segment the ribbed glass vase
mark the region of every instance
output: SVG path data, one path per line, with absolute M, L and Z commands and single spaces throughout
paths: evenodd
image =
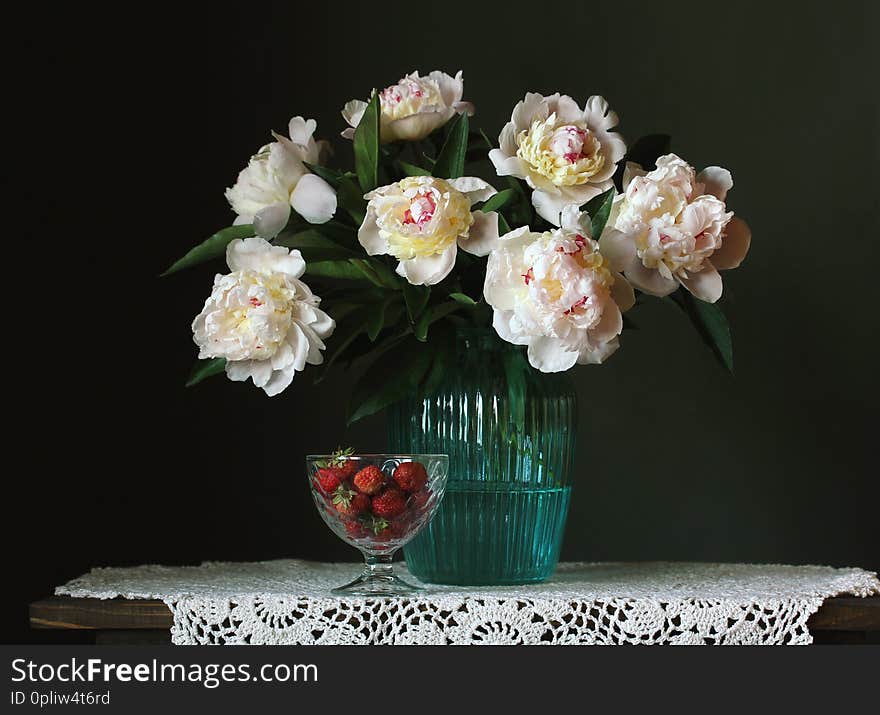
M 530 367 L 523 348 L 501 341 L 492 330 L 466 328 L 457 332 L 457 369 L 450 371 L 433 394 L 423 398 L 412 397 L 394 405 L 389 411 L 389 442 L 392 450 L 449 454 L 450 462 L 446 494 L 431 524 L 404 548 L 409 570 L 423 582 L 468 585 L 519 584 L 544 581 L 553 571 L 558 560 L 569 504 L 577 422 L 576 394 L 567 374 L 543 374 Z

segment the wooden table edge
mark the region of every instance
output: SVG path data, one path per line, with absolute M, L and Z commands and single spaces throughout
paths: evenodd
M 29 618 L 31 627 L 37 629 L 66 630 L 166 630 L 171 628 L 173 621 L 172 612 L 164 602 L 157 600 L 73 598 L 68 596 L 54 596 L 30 603 Z M 829 597 L 807 623 L 809 631 L 880 631 L 880 596 L 871 596 L 863 598 L 851 596 Z

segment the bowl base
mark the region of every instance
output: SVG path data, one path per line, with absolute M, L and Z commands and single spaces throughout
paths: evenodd
M 389 570 L 378 574 L 367 567 L 356 579 L 345 585 L 332 589 L 334 595 L 368 597 L 412 596 L 424 590 L 404 581 Z

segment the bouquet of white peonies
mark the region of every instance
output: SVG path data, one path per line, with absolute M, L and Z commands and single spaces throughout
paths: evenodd
M 568 95 L 527 93 L 516 105 L 496 141 L 472 126 L 473 104 L 463 101 L 463 78 L 436 71 L 422 77 L 416 71 L 364 101 L 352 100 L 341 110 L 353 148 L 354 171 L 328 166 L 329 143 L 314 140 L 315 120 L 293 117 L 286 136 L 279 134 L 251 158 L 226 196 L 237 218 L 170 266 L 165 275 L 224 255 L 230 272 L 216 275 L 213 290 L 192 326 L 200 358 L 187 385 L 221 372 L 237 382 L 250 379 L 270 396 L 282 392 L 306 365 L 321 366 L 317 380 L 336 364 L 363 371 L 349 407 L 349 422 L 376 412 L 410 393 L 428 394 L 456 360 L 454 334 L 461 324 L 482 325 L 510 344 L 524 346 L 531 366 L 541 372 L 560 372 L 579 364 L 600 364 L 618 349 L 621 332 L 632 322 L 623 316 L 645 295 L 666 298 L 681 308 L 722 363 L 733 369 L 729 326 L 717 303 L 723 291 L 719 271 L 738 267 L 749 249 L 750 229 L 725 206 L 732 183 L 730 171 L 713 165 L 699 172 L 669 150 L 669 137 L 653 134 L 628 146 L 614 129 L 619 120 L 604 98 L 592 95 L 582 107 Z

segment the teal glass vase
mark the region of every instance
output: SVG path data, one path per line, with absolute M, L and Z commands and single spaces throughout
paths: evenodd
M 504 343 L 491 329 L 460 328 L 456 336 L 458 368 L 449 372 L 431 395 L 409 397 L 390 408 L 388 425 L 391 450 L 448 454 L 450 462 L 446 494 L 433 520 L 404 550 L 408 569 L 422 582 L 467 585 L 523 584 L 543 581 L 552 573 L 558 561 L 568 511 L 577 427 L 577 399 L 568 374 L 543 374 L 530 367 L 523 347 Z

